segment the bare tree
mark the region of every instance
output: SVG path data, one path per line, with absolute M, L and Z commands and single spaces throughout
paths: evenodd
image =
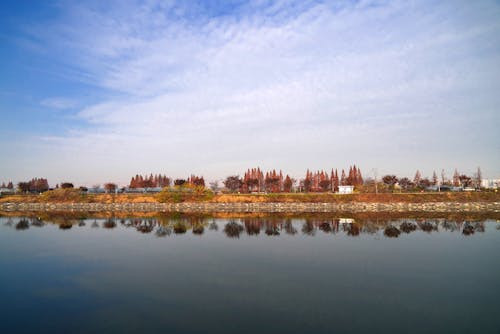
M 223 182 L 226 188 L 233 192 L 239 191 L 239 190 L 243 183 L 241 179 L 238 175 L 234 175 L 232 176 L 228 176 L 224 182 Z
M 219 183 L 216 179 L 215 181 L 213 181 L 209 183 L 210 189 L 214 192 L 218 191 L 219 187 Z
M 481 187 L 482 177 L 482 173 L 480 167 L 478 167 L 476 172 L 474 176 L 474 182 L 475 188 L 479 189 Z

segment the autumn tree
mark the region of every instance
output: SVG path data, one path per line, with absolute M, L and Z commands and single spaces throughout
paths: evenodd
M 199 176 L 192 175 L 187 179 L 187 183 L 192 185 L 194 186 L 201 187 L 205 187 L 205 182 L 203 176 L 199 177 Z
M 148 175 L 143 176 L 138 174 L 131 178 L 129 185 L 130 188 L 149 188 L 158 187 L 162 188 L 170 186 L 172 180 L 165 175 L 158 174 L 154 175 L 151 173 L 148 177 Z
M 174 181 L 174 185 L 177 186 L 183 186 L 186 182 L 186 180 L 184 179 L 177 179 Z
M 473 181 L 472 178 L 464 174 L 458 176 L 459 184 L 463 185 L 464 187 L 468 187 L 472 185 Z
M 292 177 L 291 179 L 289 175 L 286 175 L 283 186 L 284 188 L 284 192 L 291 192 L 293 186 L 293 182 Z
M 18 185 L 17 185 L 20 192 L 25 193 L 29 192 L 30 188 L 30 183 L 28 182 L 19 182 Z
M 105 183 L 104 186 L 105 191 L 108 193 L 115 193 L 117 188 L 117 185 L 114 183 Z
M 331 175 L 331 188 L 333 192 L 337 192 L 339 187 L 339 181 L 338 172 L 336 168 L 335 171 L 332 168 Z
M 392 187 L 393 186 L 398 182 L 398 178 L 394 175 L 386 175 L 382 177 L 382 182 L 387 185 Z
M 408 178 L 406 177 L 400 178 L 398 182 L 402 189 L 406 190 L 413 186 L 413 185 L 412 181 Z
M 235 192 L 239 191 L 243 183 L 242 179 L 237 175 L 232 175 L 234 176 L 228 176 L 224 182 L 223 182 L 226 188 L 230 190 L 231 192 Z
M 308 169 L 306 172 L 306 176 L 304 180 L 302 181 L 303 189 L 306 192 L 310 192 L 312 187 L 312 174 Z
M 342 169 L 340 181 L 340 185 L 344 186 L 347 185 L 347 179 L 346 174 L 344 170 L 345 169 Z

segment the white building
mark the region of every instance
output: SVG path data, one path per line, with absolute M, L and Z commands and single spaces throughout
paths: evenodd
M 481 182 L 481 186 L 482 188 L 491 189 L 496 189 L 500 188 L 500 179 L 482 179 Z
M 352 194 L 354 189 L 354 186 L 350 185 L 344 186 L 340 185 L 339 188 L 338 193 L 341 194 Z

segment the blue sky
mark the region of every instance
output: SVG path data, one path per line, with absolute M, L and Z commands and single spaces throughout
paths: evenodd
M 306 170 L 345 168 L 354 162 L 367 174 L 376 168 L 379 176 L 388 173 L 412 177 L 418 168 L 428 177 L 434 169 L 451 175 L 454 169 L 471 175 L 479 165 L 485 177 L 500 178 L 500 2 L 491 1 L 148 1 L 2 1 L 0 5 L 0 181 L 47 177 L 52 185 L 65 180 L 88 185 L 110 181 L 126 184 L 135 173 L 164 173 L 175 178 L 195 173 L 213 181 L 255 166 L 280 169 L 300 179 Z

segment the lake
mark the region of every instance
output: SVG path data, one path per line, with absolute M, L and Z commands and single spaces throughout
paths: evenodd
M 45 217 L 0 217 L 0 333 L 326 333 L 500 333 L 500 223 L 493 219 L 472 220 L 443 218 L 383 218 L 301 217 L 218 217 L 173 215 L 142 217 L 80 217 L 72 215 Z

